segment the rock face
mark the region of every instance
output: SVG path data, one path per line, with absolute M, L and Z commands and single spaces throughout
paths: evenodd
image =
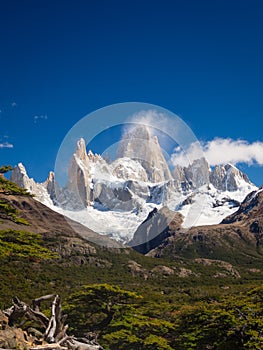
M 11 178 L 10 176 L 11 181 L 15 182 L 17 185 L 23 188 L 27 188 L 30 192 L 32 192 L 36 190 L 36 184 L 34 180 L 29 178 L 27 174 L 26 170 L 23 164 L 21 163 L 19 163 L 14 169 L 11 174 Z
M 66 210 L 65 214 L 91 227 L 95 230 L 100 230 L 101 220 L 105 223 L 112 221 L 112 228 L 108 225 L 101 229 L 100 233 L 116 237 L 128 237 L 125 243 L 130 239 L 131 235 L 154 207 L 167 207 L 174 212 L 179 212 L 184 215 L 183 227 L 189 227 L 193 225 L 218 224 L 227 216 L 233 213 L 235 209 L 249 192 L 256 189 L 250 182 L 246 175 L 230 164 L 212 169 L 204 158 L 197 159 L 187 167 L 177 166 L 171 173 L 156 136 L 152 136 L 148 127 L 140 125 L 129 130 L 123 137 L 121 141 L 117 159 L 110 163 L 100 156 L 91 152 L 87 153 L 84 139 L 79 140 L 75 151 L 71 158 L 68 169 L 68 179 L 65 187 L 61 188 L 56 184 L 54 173 L 50 173 L 46 181 L 42 183 L 36 183 L 33 179 L 29 178 L 24 167 L 21 163 L 15 168 L 10 179 L 34 194 L 39 201 L 55 210 L 62 209 Z M 123 217 L 115 213 L 131 214 L 129 226 Z M 120 234 L 128 228 L 129 236 Z M 87 214 L 91 220 L 87 221 Z M 76 215 L 76 211 L 82 211 Z
M 216 166 L 212 171 L 204 157 L 200 159 L 195 160 L 192 164 L 187 167 L 178 166 L 174 169 L 173 174 L 175 181 L 176 188 L 184 190 L 196 189 L 206 184 L 211 183 L 217 190 L 222 191 L 228 191 L 232 192 L 238 190 L 242 184 L 246 183 L 252 185 L 252 184 L 247 176 L 234 166 L 230 164 Z
M 210 181 L 218 190 L 225 191 L 235 191 L 239 188 L 241 183 L 244 182 L 251 184 L 246 174 L 243 173 L 238 169 L 234 166 L 230 164 L 225 164 L 227 165 L 222 165 L 216 166 L 213 172 L 211 172 L 210 177 Z
M 262 186 L 259 190 L 251 192 L 252 193 L 248 194 L 242 203 L 237 211 L 223 220 L 222 223 L 226 224 L 238 222 L 241 222 L 245 220 L 256 222 L 256 221 L 260 222 L 262 226 L 261 229 L 261 233 L 263 233 L 263 188 Z M 252 230 L 256 228 L 255 222 L 254 224 L 252 226 Z
M 71 159 L 68 171 L 68 181 L 66 187 L 68 191 L 76 195 L 83 205 L 83 207 L 89 206 L 93 200 L 93 192 L 92 175 L 95 171 L 96 167 L 104 165 L 107 173 L 107 167 L 106 163 L 101 156 L 95 155 L 90 151 L 87 155 L 86 148 L 84 139 L 80 139 L 77 144 L 76 150 Z
M 129 158 L 118 158 L 111 164 L 110 168 L 112 169 L 112 174 L 118 178 L 118 179 L 129 180 L 134 180 L 146 182 L 148 181 L 148 177 L 146 171 L 143 167 L 140 162 Z
M 162 207 L 159 211 L 156 208 L 151 211 L 148 216 L 144 221 L 137 229 L 134 234 L 133 239 L 129 243 L 129 245 L 139 252 L 145 254 L 151 250 L 155 248 L 165 239 L 170 236 L 170 225 L 174 230 L 181 227 L 182 219 L 181 214 L 173 212 L 166 207 Z
M 239 209 L 233 214 L 224 219 L 220 224 L 216 225 L 192 227 L 189 229 L 174 229 L 169 225 L 170 233 L 157 248 L 154 248 L 149 255 L 157 257 L 163 257 L 175 259 L 179 256 L 191 258 L 201 257 L 203 262 L 207 261 L 203 259 L 209 259 L 224 260 L 235 264 L 240 261 L 249 264 L 261 264 L 263 253 L 263 187 L 258 190 L 250 193 L 241 204 Z M 226 271 L 226 275 L 230 274 L 237 278 L 241 276 L 225 264 Z
M 192 189 L 196 189 L 206 184 L 209 184 L 209 180 L 210 170 L 209 165 L 205 159 L 206 158 L 201 158 L 195 161 L 187 167 L 182 167 L 177 165 L 173 172 L 173 176 L 175 180 L 175 184 L 177 189 L 186 190 Z
M 174 193 L 188 194 L 204 185 L 212 184 L 218 191 L 235 191 L 245 184 L 251 184 L 247 176 L 230 164 L 223 166 L 217 166 L 212 171 L 204 158 L 196 160 L 187 167 L 177 166 L 173 171 L 172 176 L 156 137 L 152 137 L 147 127 L 140 125 L 132 129 L 123 136 L 120 146 L 118 158 L 109 165 L 100 155 L 93 154 L 90 150 L 87 154 L 84 138 L 79 140 L 75 151 L 70 161 L 68 172 L 68 180 L 65 188 L 58 188 L 52 171 L 46 181 L 40 184 L 29 178 L 23 165 L 19 163 L 12 173 L 11 180 L 35 194 L 37 199 L 47 205 L 56 205 L 71 210 L 78 210 L 98 203 L 106 209 L 115 209 L 129 211 L 141 206 L 142 202 L 158 204 L 167 203 Z
M 130 211 L 136 208 L 140 208 L 140 203 L 142 199 L 146 200 L 150 194 L 148 186 L 141 182 L 129 180 L 124 182 L 114 183 L 103 181 L 104 182 L 98 181 L 94 183 L 94 188 L 93 193 L 94 199 L 94 203 L 97 203 L 101 205 L 106 209 L 111 210 L 115 210 Z
M 23 164 L 19 163 L 14 169 L 11 174 L 10 180 L 14 182 L 21 187 L 27 189 L 30 193 L 34 194 L 39 201 L 48 206 L 52 205 L 55 200 L 56 196 L 56 186 L 54 174 L 53 172 L 50 172 L 46 181 L 42 183 L 36 183 L 33 178 L 29 178 L 27 174 L 26 170 Z
M 83 207 L 89 205 L 91 196 L 91 190 L 90 186 L 91 182 L 90 173 L 90 166 L 88 156 L 87 156 L 85 144 L 83 139 L 80 139 L 77 144 L 77 148 L 71 159 L 68 171 L 68 176 L 67 189 L 71 192 L 77 195 L 83 204 Z
M 54 172 L 49 172 L 48 178 L 47 179 L 43 185 L 47 190 L 47 191 L 52 199 L 54 199 L 56 196 L 56 189 L 57 185 L 55 181 L 55 176 Z
M 118 158 L 129 158 L 138 161 L 142 166 L 145 170 L 149 181 L 154 183 L 167 181 L 172 179 L 170 171 L 158 141 L 157 135 L 152 137 L 149 128 L 143 125 L 139 125 L 132 128 L 124 135 L 121 141 L 119 150 L 118 154 Z

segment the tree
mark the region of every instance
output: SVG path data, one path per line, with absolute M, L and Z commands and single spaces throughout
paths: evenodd
M 172 350 L 175 336 L 174 330 L 174 326 L 171 322 L 144 314 L 144 303 L 141 303 L 142 297 L 136 293 L 121 289 L 120 287 L 106 284 L 98 284 L 85 286 L 69 297 L 65 306 L 65 311 L 67 312 L 72 331 L 79 336 L 85 336 L 88 330 L 91 330 L 99 336 L 99 341 L 106 350 L 130 350 L 134 349 L 141 350 Z
M 13 167 L 9 165 L 4 165 L 6 166 L 1 166 L 0 169 L 0 174 L 3 174 L 13 170 Z
M 182 308 L 180 316 L 177 323 L 176 330 L 178 335 L 177 344 L 183 350 L 206 349 L 228 350 L 255 349 L 263 349 L 263 287 L 258 287 L 245 294 L 230 296 L 218 302 L 204 303 L 200 305 Z
M 72 329 L 80 335 L 86 334 L 87 330 L 91 330 L 100 333 L 108 326 L 116 315 L 120 315 L 131 306 L 133 302 L 141 297 L 136 293 L 124 290 L 119 287 L 106 284 L 97 284 L 93 285 L 88 285 L 84 286 L 78 291 L 70 296 L 67 301 L 65 308 L 71 322 Z

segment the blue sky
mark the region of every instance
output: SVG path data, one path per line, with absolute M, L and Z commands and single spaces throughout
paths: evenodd
M 49 170 L 53 169 L 58 148 L 67 132 L 78 120 L 94 110 L 115 103 L 133 101 L 145 102 L 159 105 L 179 115 L 190 127 L 198 139 L 207 144 L 216 138 L 247 141 L 247 146 L 262 141 L 263 107 L 263 2 L 259 0 L 244 1 L 240 0 L 189 1 L 165 0 L 160 1 L 86 0 L 65 1 L 59 0 L 8 0 L 0 3 L 0 163 L 15 165 L 22 160 L 30 175 L 40 182 L 44 180 Z M 259 161 L 254 165 L 237 164 L 258 185 L 263 184 L 263 168 Z

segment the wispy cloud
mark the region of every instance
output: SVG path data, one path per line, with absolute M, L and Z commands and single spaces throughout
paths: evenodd
M 133 114 L 130 118 L 125 121 L 128 123 L 134 123 L 136 128 L 137 124 L 146 126 L 150 132 L 152 136 L 157 136 L 160 142 L 161 139 L 162 146 L 166 148 L 168 143 L 170 148 L 170 142 L 176 143 L 181 145 L 185 145 L 197 140 L 190 128 L 184 122 L 181 118 L 174 114 L 166 110 L 162 109 L 154 108 L 155 107 L 143 110 L 142 110 L 137 113 Z M 124 128 L 124 133 L 126 133 L 135 126 L 131 125 Z
M 0 149 L 8 148 L 11 149 L 9 148 L 14 148 L 14 145 L 6 141 L 7 142 L 4 142 L 0 143 Z
M 132 115 L 126 122 L 131 123 L 135 125 L 129 125 L 123 128 L 124 133 L 125 133 L 140 125 L 146 126 L 152 137 L 153 136 L 156 136 L 163 141 L 163 145 L 165 144 L 165 140 L 168 134 L 172 139 L 175 135 L 175 130 L 177 129 L 172 126 L 174 125 L 179 128 L 179 126 L 175 119 L 171 118 L 162 111 L 154 109 L 150 109 L 146 110 L 142 110 L 139 112 Z
M 245 140 L 234 140 L 230 138 L 225 139 L 221 138 L 217 138 L 202 144 L 203 154 L 207 161 L 212 166 L 229 163 L 236 164 L 241 163 L 245 163 L 249 165 L 256 164 L 263 166 L 263 142 L 258 141 L 251 143 Z M 196 144 L 191 144 L 189 148 L 186 150 L 179 149 L 177 148 L 171 157 L 171 163 L 175 165 L 179 164 L 183 166 L 189 164 L 189 159 L 197 159 L 197 148 Z
M 47 120 L 48 119 L 47 115 L 36 115 L 32 118 L 34 119 L 34 123 L 36 123 L 40 120 Z

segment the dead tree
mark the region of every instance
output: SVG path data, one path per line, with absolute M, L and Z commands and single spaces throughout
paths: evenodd
M 16 297 L 13 300 L 13 306 L 3 312 L 8 318 L 8 324 L 13 327 L 23 319 L 35 321 L 41 328 L 46 329 L 43 333 L 32 327 L 27 330 L 30 334 L 34 334 L 36 335 L 34 343 L 29 348 L 29 350 L 75 350 L 79 349 L 86 350 L 104 350 L 93 338 L 93 340 L 85 338 L 75 338 L 77 337 L 67 335 L 68 325 L 65 325 L 66 316 L 62 316 L 61 301 L 59 295 L 53 295 L 46 295 L 33 300 L 33 306 L 32 308 L 27 304 L 21 301 Z M 51 318 L 46 317 L 40 310 L 41 308 L 41 302 L 52 298 L 54 297 L 51 308 Z

